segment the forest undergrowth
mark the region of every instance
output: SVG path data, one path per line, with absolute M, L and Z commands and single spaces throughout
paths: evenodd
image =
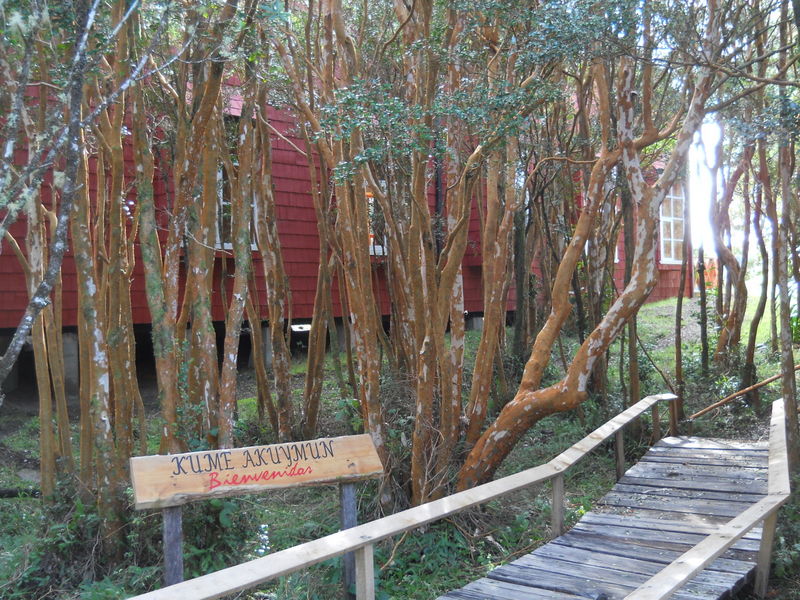
M 128 510 L 126 549 L 113 566 L 99 561 L 99 518 L 72 481 L 60 481 L 65 500 L 45 509 L 35 496 L 39 425 L 31 398 L 5 403 L 0 439 L 0 489 L 22 491 L 19 497 L 0 498 L 0 597 L 10 599 L 79 598 L 89 600 L 120 598 L 160 586 L 160 513 Z M 376 584 L 379 598 L 430 599 L 538 547 L 550 539 L 550 489 L 547 485 L 518 492 L 474 510 L 376 545 L 375 553 Z M 264 494 L 196 502 L 184 508 L 186 578 L 196 576 L 332 533 L 338 529 L 338 493 L 334 486 L 271 491 Z M 594 394 L 578 412 L 550 417 L 537 424 L 503 464 L 498 477 L 546 462 L 622 409 L 626 367 L 616 344 L 609 355 L 605 395 Z M 639 315 L 641 396 L 667 391 L 674 382 L 674 299 L 645 306 Z M 696 300 L 690 300 L 684 310 L 684 371 L 686 379 L 686 409 L 687 415 L 738 389 L 740 357 L 734 356 L 701 372 Z M 570 526 L 614 485 L 614 464 L 611 446 L 603 446 L 566 474 L 566 526 Z M 774 553 L 770 597 L 791 600 L 800 598 L 800 504 L 795 499 L 782 510 Z M 239 594 L 241 598 L 284 600 L 340 597 L 341 584 L 338 558 L 279 580 L 261 590 Z M 746 401 L 736 400 L 691 424 L 694 435 L 765 440 L 768 432 L 768 410 L 759 416 Z M 413 422 L 390 416 L 407 414 L 413 385 L 400 375 L 386 371 L 382 382 L 395 457 L 402 457 L 412 435 Z M 335 384 L 329 358 L 321 436 L 334 436 L 360 431 L 359 413 Z M 273 443 L 272 430 L 259 424 L 250 374 L 243 372 L 237 438 L 240 445 Z M 642 427 L 627 432 L 626 449 L 629 465 L 649 447 L 653 426 L 645 416 Z M 374 482 L 359 485 L 358 500 L 360 522 L 381 516 Z M 764 333 L 758 348 L 759 380 L 776 373 L 779 363 Z M 508 357 L 505 362 L 509 386 L 521 370 Z M 298 357 L 293 372 L 298 395 L 303 381 L 302 362 Z M 777 397 L 777 386 L 761 390 L 763 407 Z M 547 375 L 554 381 L 562 375 L 555 356 Z M 468 350 L 474 358 L 478 336 L 468 334 Z M 158 439 L 158 421 L 152 418 L 153 443 Z M 495 392 L 495 411 L 504 402 Z M 578 342 L 564 337 L 565 347 Z

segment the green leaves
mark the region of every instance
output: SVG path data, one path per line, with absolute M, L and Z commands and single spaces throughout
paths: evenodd
M 358 130 L 364 138 L 365 148 L 350 161 L 342 163 L 335 168 L 334 177 L 340 181 L 351 177 L 364 162 L 381 160 L 393 153 L 406 154 L 411 151 L 429 147 L 433 132 L 423 123 L 426 113 L 419 105 L 410 105 L 393 94 L 391 86 L 385 83 L 358 80 L 352 85 L 337 92 L 335 103 L 323 106 L 321 122 L 325 136 L 333 140 L 348 140 Z
M 364 139 L 364 149 L 349 161 L 339 164 L 334 171 L 334 177 L 341 181 L 353 176 L 360 166 L 369 161 L 384 161 L 393 156 L 407 156 L 412 152 L 430 152 L 435 144 L 443 141 L 443 135 L 437 135 L 437 125 L 440 129 L 449 120 L 456 120 L 473 132 L 475 143 L 481 143 L 492 137 L 516 134 L 526 126 L 530 118 L 523 109 L 541 101 L 560 98 L 562 91 L 543 79 L 523 89 L 510 83 L 491 86 L 484 82 L 468 85 L 448 93 L 442 88 L 432 102 L 430 108 L 408 102 L 399 96 L 391 85 L 374 80 L 358 80 L 352 85 L 337 92 L 336 102 L 321 108 L 323 135 L 332 140 L 349 140 L 357 129 Z M 438 148 L 437 152 L 442 153 L 444 148 Z
M 227 529 L 232 527 L 234 523 L 233 518 L 238 506 L 231 501 L 225 501 L 217 499 L 213 499 L 210 504 L 215 508 L 219 509 L 218 518 L 219 523 L 222 527 Z

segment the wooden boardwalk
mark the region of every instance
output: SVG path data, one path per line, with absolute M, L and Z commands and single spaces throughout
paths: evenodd
M 670 436 L 660 441 L 634 466 L 627 472 L 591 513 L 586 513 L 571 530 L 522 558 L 493 570 L 485 577 L 439 598 L 450 600 L 622 599 L 721 525 L 766 496 L 768 479 L 768 444 Z M 751 579 L 755 570 L 761 535 L 760 527 L 751 530 L 729 550 L 670 597 L 676 600 L 716 599 L 728 597 Z
M 658 404 L 678 400 L 672 393 L 649 396 L 624 410 L 548 462 L 409 509 L 252 560 L 137 596 L 135 600 L 218 599 L 350 552 L 355 555 L 357 600 L 376 600 L 374 546 L 378 543 L 534 485 L 552 482 L 553 531 L 561 531 L 564 502 L 564 474 L 579 461 L 613 436 L 619 482 L 602 500 L 597 510 L 584 516 L 572 530 L 525 557 L 493 571 L 487 577 L 441 597 L 466 600 L 607 599 L 648 600 L 722 598 L 744 585 L 755 569 L 755 591 L 760 598 L 767 593 L 769 562 L 779 508 L 788 501 L 791 491 L 787 457 L 786 418 L 783 399 L 773 402 L 768 445 L 690 438 L 668 438 L 657 444 L 637 465 L 624 474 L 622 429 L 647 411 L 656 412 Z

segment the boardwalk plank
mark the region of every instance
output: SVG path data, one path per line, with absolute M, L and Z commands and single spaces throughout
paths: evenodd
M 685 551 L 697 544 L 706 536 L 701 534 L 680 533 L 672 532 L 662 532 L 654 530 L 634 529 L 627 527 L 618 527 L 606 525 L 596 525 L 580 522 L 573 527 L 572 532 L 587 532 L 627 541 L 635 540 L 636 544 L 657 548 L 671 549 Z M 741 544 L 731 549 L 724 557 L 742 560 L 754 560 L 760 544 L 754 540 L 746 540 Z
M 636 577 L 644 575 L 649 577 L 659 572 L 665 565 L 661 562 L 655 562 L 627 556 L 618 556 L 611 554 L 599 554 L 594 551 L 562 546 L 550 543 L 525 556 L 521 560 L 536 556 L 552 562 L 559 561 L 572 564 L 573 572 L 579 571 L 588 566 L 608 569 L 621 573 L 623 577 Z M 692 581 L 704 588 L 717 586 L 721 584 L 730 586 L 730 581 L 741 578 L 740 574 L 721 571 L 703 571 Z
M 572 548 L 578 548 L 595 552 L 631 558 L 637 558 L 663 564 L 668 564 L 681 555 L 681 551 L 650 547 L 640 544 L 638 540 L 619 541 L 607 536 L 602 536 L 585 532 L 578 533 L 570 531 L 549 543 L 558 544 Z M 735 559 L 718 559 L 708 568 L 712 570 L 739 574 L 744 576 L 753 568 L 753 564 L 749 562 Z
M 597 510 L 601 510 L 623 516 L 632 517 L 646 516 L 651 518 L 662 519 L 680 520 L 684 518 L 688 519 L 692 522 L 702 526 L 710 526 L 717 527 L 729 521 L 731 517 L 720 516 L 716 516 L 708 514 L 694 514 L 683 512 L 673 512 L 660 509 L 644 507 L 632 508 L 609 505 L 597 506 Z
M 695 533 L 703 535 L 707 535 L 714 532 L 716 528 L 710 525 L 706 525 L 680 520 L 649 518 L 642 515 L 628 516 L 590 511 L 581 518 L 581 522 L 590 523 L 604 523 L 614 526 L 623 526 L 634 528 L 652 529 L 657 531 L 685 533 Z M 746 540 L 761 541 L 761 528 L 754 528 L 742 538 Z
M 564 575 L 554 570 L 546 568 L 537 568 L 530 565 L 510 564 L 498 568 L 489 573 L 487 577 L 493 580 L 525 586 L 535 586 L 535 588 L 563 593 L 569 593 L 581 597 L 595 598 L 604 594 L 618 596 L 620 592 L 624 593 L 626 588 L 611 584 L 601 585 L 586 576 L 583 572 Z M 632 591 L 635 587 L 631 586 L 627 591 Z
M 665 455 L 657 455 L 653 454 L 642 458 L 639 462 L 646 463 L 657 463 L 677 465 L 683 465 L 695 467 L 716 466 L 730 466 L 733 464 L 738 469 L 749 469 L 764 470 L 768 466 L 764 461 L 759 459 L 731 461 L 730 459 L 709 457 L 696 457 Z
M 621 483 L 614 486 L 614 491 L 619 493 L 634 494 L 641 494 L 659 497 L 680 498 L 686 499 L 691 498 L 707 500 L 715 500 L 724 501 L 729 500 L 733 502 L 742 502 L 748 504 L 752 504 L 764 497 L 764 494 L 754 493 L 721 492 L 717 490 L 688 490 L 656 485 L 633 485 Z
M 459 590 L 449 593 L 439 598 L 461 598 L 471 600 L 584 600 L 592 597 L 588 595 L 578 595 L 533 587 L 526 585 L 518 585 L 511 583 L 482 578 L 465 586 Z
M 667 478 L 687 478 L 701 477 L 719 479 L 748 481 L 753 480 L 757 481 L 762 480 L 766 483 L 768 472 L 766 466 L 761 469 L 750 469 L 744 470 L 735 466 L 722 466 L 673 464 L 642 461 L 633 466 L 628 472 L 632 474 L 640 473 L 654 477 Z
M 577 562 L 531 554 L 493 571 L 492 578 L 498 573 L 502 576 L 515 577 L 524 577 L 533 573 L 529 570 L 533 568 L 562 575 L 574 575 L 577 569 L 583 578 L 596 582 L 598 588 L 612 598 L 625 596 L 647 580 L 660 569 L 661 565 L 652 565 L 643 572 L 617 569 L 607 565 L 590 565 L 584 562 Z M 733 584 L 738 576 L 730 574 L 720 574 L 714 578 L 699 582 L 692 582 L 669 600 L 686 600 L 700 598 L 716 598 Z
M 769 454 L 768 443 L 755 443 L 742 448 L 738 448 L 732 451 L 728 448 L 694 448 L 681 446 L 668 443 L 666 441 L 673 438 L 664 438 L 664 440 L 660 440 L 648 449 L 648 453 L 651 452 L 659 453 L 666 452 L 691 452 L 700 455 L 717 455 L 740 456 L 760 456 L 765 457 Z
M 745 441 L 729 440 L 694 437 L 684 437 L 667 437 L 657 442 L 656 446 L 660 447 L 681 448 L 710 449 L 714 449 L 736 451 L 761 451 L 768 452 L 768 447 L 766 442 L 757 443 Z
M 678 479 L 673 477 L 669 478 L 638 476 L 629 472 L 620 479 L 619 483 L 635 485 L 650 485 L 662 487 L 671 487 L 676 489 L 716 491 L 725 491 L 745 493 L 762 494 L 766 493 L 766 482 L 749 480 L 733 481 L 699 477 Z
M 733 518 L 747 508 L 752 503 L 715 500 L 708 500 L 688 498 L 678 498 L 656 497 L 645 494 L 620 494 L 612 492 L 602 498 L 601 504 L 620 506 L 632 508 L 645 508 L 653 510 L 667 510 L 673 512 Z
M 762 450 L 740 450 L 732 451 L 728 450 L 708 449 L 680 448 L 656 445 L 650 448 L 647 453 L 648 456 L 659 456 L 688 457 L 692 459 L 720 459 L 730 461 L 734 463 L 767 462 L 768 456 L 768 451 Z

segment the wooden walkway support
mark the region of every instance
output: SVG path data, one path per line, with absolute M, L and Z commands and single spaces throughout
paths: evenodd
M 541 599 L 622 599 L 731 519 L 766 497 L 768 492 L 768 447 L 766 443 L 753 444 L 695 438 L 670 437 L 659 442 L 635 465 L 601 501 L 595 510 L 583 516 L 571 530 L 530 554 L 492 571 L 484 578 L 443 596 L 439 600 Z M 728 551 L 670 597 L 679 600 L 705 600 L 721 598 L 743 586 L 755 573 L 763 530 L 759 527 L 750 531 Z
M 773 403 L 768 452 L 762 444 L 743 447 L 735 443 L 684 438 L 667 438 L 621 478 L 618 485 L 605 497 L 600 508 L 586 516 L 576 527 L 536 552 L 493 572 L 486 578 L 442 597 L 467 600 L 501 598 L 507 600 L 624 598 L 628 600 L 715 598 L 743 584 L 756 565 L 756 592 L 765 594 L 777 509 L 789 499 L 790 485 L 786 449 L 786 425 L 782 399 Z M 618 473 L 624 466 L 620 430 L 644 413 L 656 408 L 657 403 L 677 400 L 673 394 L 645 397 L 545 464 L 398 513 L 244 563 L 136 597 L 136 600 L 213 599 L 252 587 L 334 557 L 355 551 L 356 591 L 357 600 L 374 600 L 373 544 L 521 489 L 553 481 L 553 532 L 562 532 L 564 494 L 563 473 L 605 441 L 615 437 Z M 521 591 L 513 580 L 525 572 L 533 579 L 558 579 L 557 585 L 537 591 L 529 585 Z M 593 540 L 588 546 L 578 538 Z

